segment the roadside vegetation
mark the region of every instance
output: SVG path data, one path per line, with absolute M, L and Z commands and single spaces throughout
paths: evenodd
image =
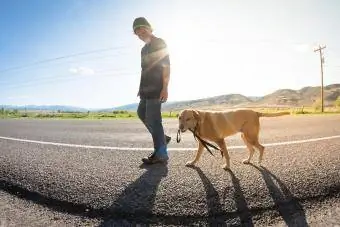
M 0 118 L 26 118 L 49 119 L 134 119 L 138 118 L 136 111 L 123 111 L 101 112 L 66 112 L 58 111 L 54 112 L 34 111 L 25 111 L 14 109 L 8 109 L 0 108 Z M 273 107 L 268 108 L 264 107 L 260 108 L 251 108 L 257 111 L 264 112 L 273 112 L 288 111 L 295 115 L 325 114 L 340 114 L 340 97 L 338 97 L 333 106 L 329 107 L 330 106 L 325 107 L 323 114 L 321 111 L 321 102 L 316 102 L 313 106 L 309 107 L 300 107 L 284 108 L 286 107 L 272 108 Z M 178 111 L 163 111 L 162 114 L 163 118 L 176 118 L 178 115 Z
M 137 113 L 130 111 L 123 111 L 101 112 L 65 112 L 59 111 L 55 112 L 39 111 L 20 111 L 16 109 L 12 110 L 2 109 L 0 111 L 0 118 L 26 118 L 49 119 L 130 119 L 137 118 Z M 164 112 L 162 114 L 164 118 L 175 117 L 177 113 L 173 112 Z

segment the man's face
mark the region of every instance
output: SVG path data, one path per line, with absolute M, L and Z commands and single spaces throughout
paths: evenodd
M 140 27 L 135 29 L 135 33 L 139 38 L 140 39 L 146 43 L 148 43 L 150 40 L 151 34 L 151 30 L 146 27 Z

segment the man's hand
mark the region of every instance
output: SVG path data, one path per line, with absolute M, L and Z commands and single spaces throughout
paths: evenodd
M 162 102 L 166 102 L 168 98 L 168 89 L 167 88 L 163 88 L 161 91 L 160 96 L 160 101 Z

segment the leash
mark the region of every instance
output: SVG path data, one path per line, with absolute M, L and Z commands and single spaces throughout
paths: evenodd
M 207 149 L 210 154 L 214 156 L 212 152 L 209 147 L 213 148 L 220 151 L 223 157 L 223 153 L 219 148 L 212 144 L 204 140 L 199 136 L 198 136 L 196 132 L 196 127 L 195 130 L 188 129 L 192 132 L 195 139 L 197 142 L 197 139 L 201 142 L 203 146 Z M 180 129 L 178 129 L 176 140 L 178 144 L 181 140 L 180 133 L 181 135 Z

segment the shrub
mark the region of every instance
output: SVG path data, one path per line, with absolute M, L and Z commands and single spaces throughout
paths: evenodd
M 334 103 L 334 105 L 336 108 L 340 108 L 340 97 L 339 95 Z
M 321 109 L 322 104 L 320 99 L 316 100 L 313 104 L 313 107 L 315 111 L 320 111 Z

